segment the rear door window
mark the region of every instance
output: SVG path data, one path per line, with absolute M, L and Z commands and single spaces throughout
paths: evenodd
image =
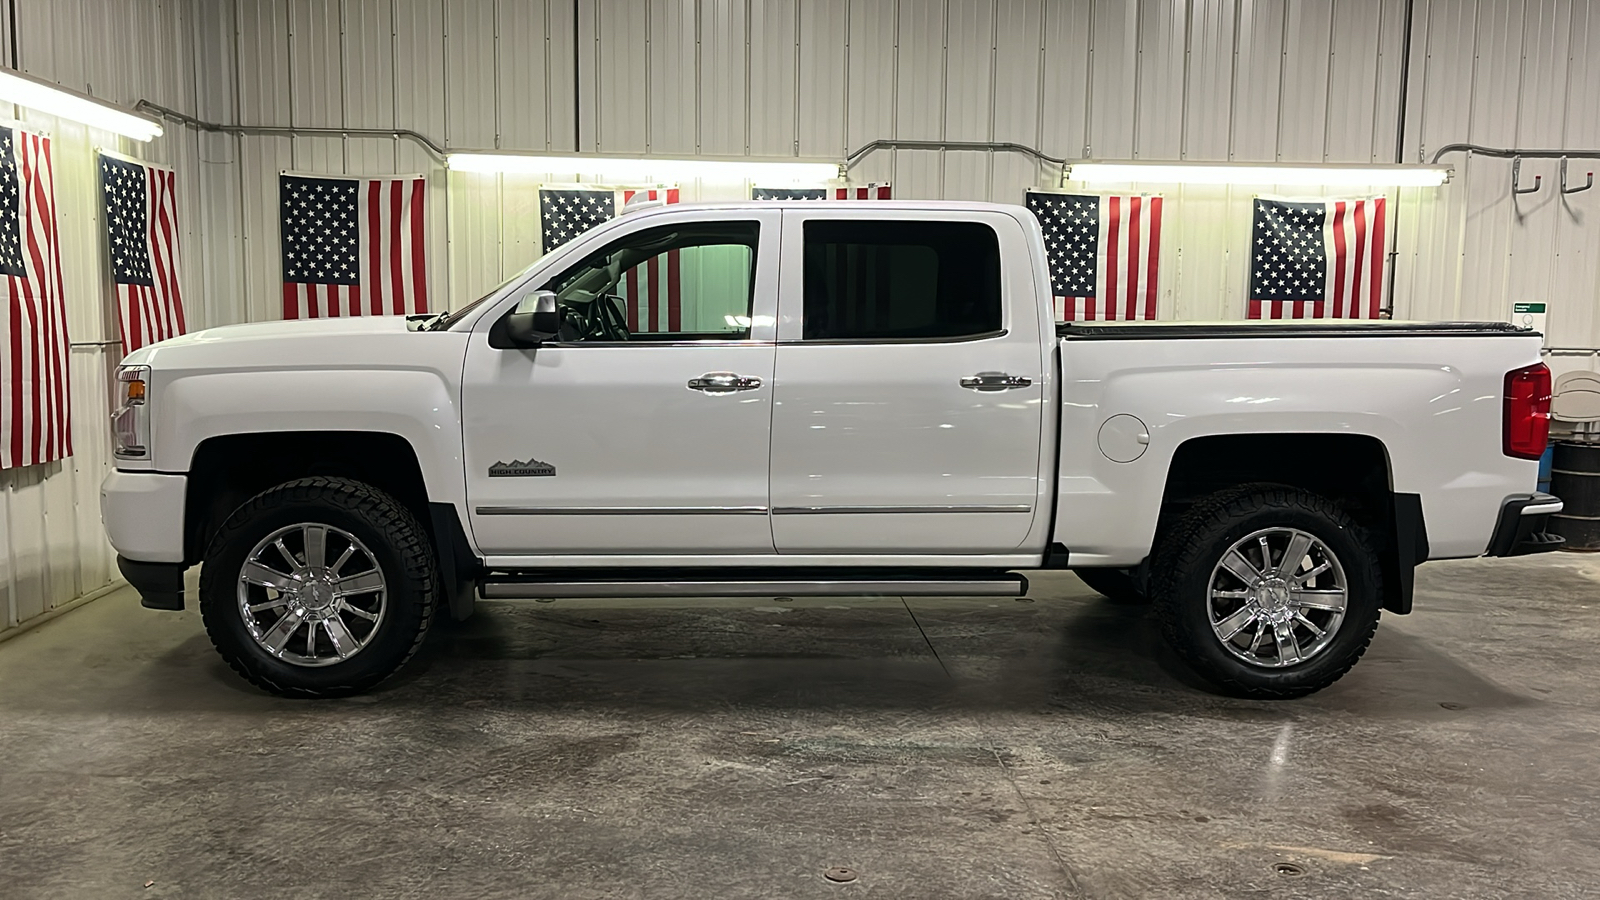
M 804 289 L 803 338 L 808 341 L 917 341 L 963 339 L 992 335 L 1002 332 L 999 248 L 995 230 L 981 223 L 851 219 L 847 220 L 808 220 L 804 226 Z

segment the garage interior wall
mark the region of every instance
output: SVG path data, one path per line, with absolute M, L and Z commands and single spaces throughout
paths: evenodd
M 5 104 L 0 116 L 50 136 L 70 351 L 70 374 L 74 456 L 57 462 L 0 471 L 3 506 L 0 527 L 0 626 L 11 627 L 115 583 L 116 566 L 100 522 L 98 488 L 110 468 L 109 377 L 121 355 L 100 222 L 96 153 L 103 148 L 171 166 L 177 171 L 180 226 L 180 282 L 186 297 L 199 295 L 202 283 L 203 166 L 195 134 L 176 128 L 147 145 L 32 110 Z M 18 0 L 13 18 L 8 0 L 0 3 L 0 47 L 8 64 L 73 88 L 126 104 L 145 96 L 176 109 L 194 109 L 197 43 L 191 5 L 177 2 L 92 2 L 88 0 Z
M 672 155 L 796 156 L 836 159 L 876 138 L 1013 141 L 1065 158 L 1419 163 L 1447 142 L 1538 148 L 1600 149 L 1600 7 L 1575 0 L 669 0 L 0 0 L 14 6 L 20 69 L 125 104 L 144 98 L 215 123 L 416 130 L 454 148 Z M 279 318 L 277 173 L 426 173 L 430 184 L 430 295 L 463 304 L 538 257 L 537 184 L 589 180 L 581 173 L 499 175 L 447 172 L 417 145 L 393 138 L 251 137 L 204 134 L 170 124 L 166 138 L 120 150 L 178 168 L 184 232 L 182 282 L 192 327 Z M 1526 160 L 1522 183 L 1541 175 L 1541 191 L 1513 197 L 1510 160 L 1454 155 L 1451 184 L 1391 194 L 1396 318 L 1505 320 L 1513 300 L 1549 300 L 1552 347 L 1600 348 L 1600 190 L 1560 195 L 1555 160 Z M 107 465 L 105 372 L 117 353 L 102 342 L 114 336 L 95 205 L 94 146 L 118 146 L 114 137 L 22 110 L 20 118 L 55 134 L 73 359 L 77 457 L 62 464 L 5 472 L 5 624 L 12 625 L 111 581 L 114 566 L 99 529 L 95 489 Z M 1162 318 L 1239 319 L 1244 313 L 1251 198 L 1257 194 L 1304 196 L 1317 190 L 1126 185 L 1166 196 L 1160 300 Z M 1020 201 L 1025 188 L 1051 186 L 1057 174 L 1019 155 L 901 150 L 872 155 L 852 173 L 856 181 L 892 181 L 895 197 Z M 682 183 L 683 200 L 744 199 L 748 183 Z M 1553 353 L 1554 369 L 1594 366 L 1594 353 Z M 1576 183 L 1600 163 L 1575 161 Z

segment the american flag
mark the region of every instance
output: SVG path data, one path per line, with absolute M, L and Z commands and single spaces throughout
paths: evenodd
M 0 468 L 41 464 L 72 455 L 67 327 L 54 201 L 50 140 L 44 136 L 9 127 L 0 127 L 0 275 L 6 276 L 8 314 L 3 318 L 5 333 L 0 342 Z
M 1320 318 L 1378 318 L 1381 306 L 1384 263 L 1385 198 L 1335 199 L 1301 202 L 1257 198 L 1254 205 L 1250 291 L 1248 297 L 1249 319 Z
M 845 200 L 853 199 L 864 200 L 891 200 L 891 189 L 889 183 L 874 183 L 867 185 L 848 187 L 785 188 L 751 187 L 751 199 L 766 201 L 820 200 L 828 199 Z
M 548 252 L 567 243 L 592 228 L 614 217 L 622 206 L 642 192 L 648 200 L 663 200 L 669 204 L 679 203 L 680 193 L 678 188 L 623 188 L 578 186 L 558 188 L 540 188 L 540 212 L 544 251 Z M 682 282 L 680 252 L 673 250 L 650 259 L 626 272 L 617 290 L 626 305 L 625 314 L 628 330 L 642 332 L 677 332 L 682 330 Z
M 1149 320 L 1157 317 L 1162 198 L 1158 196 L 1112 196 L 1067 194 L 1028 191 L 1025 204 L 1039 218 L 1044 234 L 1057 321 L 1098 320 Z
M 282 246 L 284 318 L 289 319 L 360 315 L 419 314 L 428 312 L 425 225 L 426 180 L 418 175 L 387 178 L 310 177 L 285 174 L 280 177 L 280 214 Z
M 118 304 L 120 334 L 124 353 L 186 332 L 185 321 L 178 279 L 178 229 L 174 171 L 164 167 L 100 154 L 101 197 L 114 286 Z

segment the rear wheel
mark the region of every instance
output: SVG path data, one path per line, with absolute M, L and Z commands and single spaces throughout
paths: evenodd
M 412 514 L 387 494 L 360 482 L 335 478 L 309 478 L 287 483 L 262 493 L 235 511 L 212 541 L 201 574 L 200 605 L 206 628 L 219 652 L 239 674 L 263 689 L 285 696 L 328 698 L 367 690 L 395 672 L 416 652 L 431 622 L 438 589 L 433 557 L 423 529 Z
M 1073 569 L 1074 574 L 1089 587 L 1107 598 L 1120 603 L 1143 603 L 1147 601 L 1147 595 L 1140 588 L 1130 572 L 1125 569 L 1103 568 Z
M 1230 693 L 1259 698 L 1292 698 L 1317 691 L 1342 677 L 1366 651 L 1379 621 L 1381 581 L 1377 556 L 1351 518 L 1326 498 L 1290 488 L 1259 486 L 1226 492 L 1198 504 L 1162 543 L 1154 568 L 1151 594 L 1166 638 L 1190 665 Z

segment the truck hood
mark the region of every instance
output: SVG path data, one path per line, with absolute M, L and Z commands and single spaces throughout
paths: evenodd
M 154 368 L 202 369 L 206 368 L 233 369 L 267 366 L 277 368 L 320 367 L 334 362 L 346 365 L 376 362 L 371 355 L 393 356 L 396 363 L 403 358 L 406 345 L 439 337 L 444 333 L 412 332 L 402 316 L 355 317 L 278 321 L 222 326 L 184 335 L 136 350 L 123 360 L 123 365 L 148 365 Z

